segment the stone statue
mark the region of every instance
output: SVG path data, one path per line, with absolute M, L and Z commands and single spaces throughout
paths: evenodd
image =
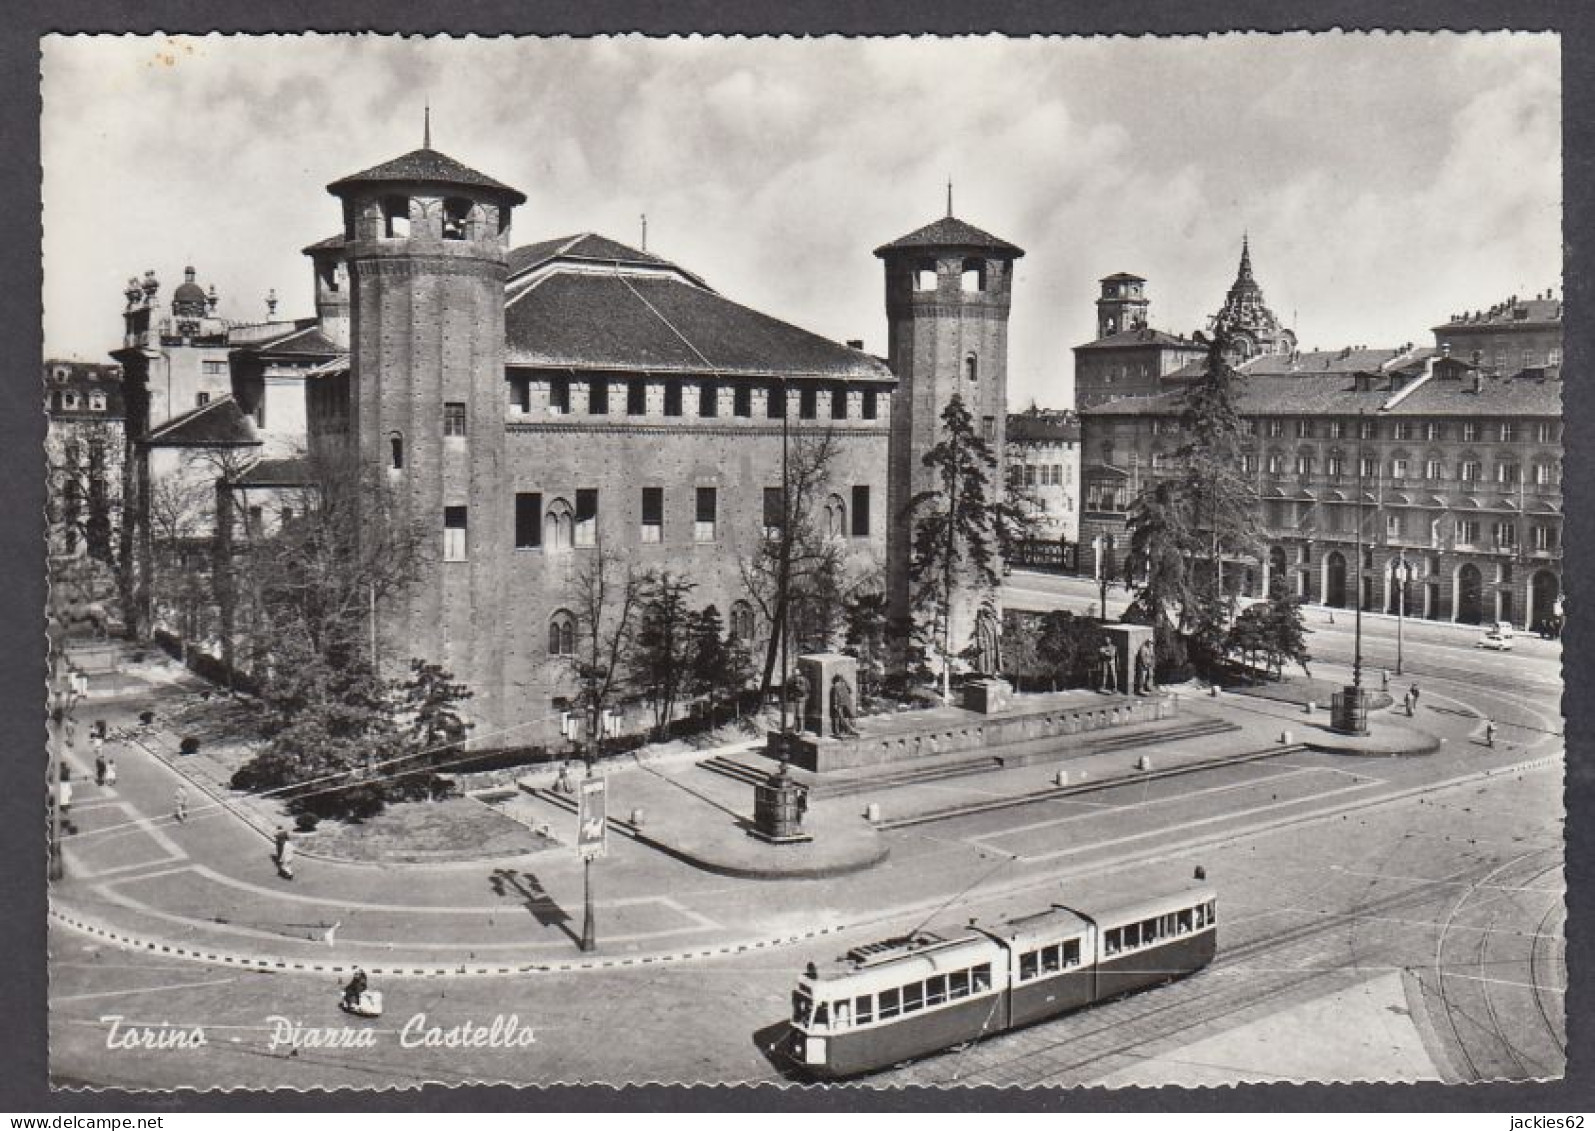
M 1153 638 L 1146 638 L 1135 655 L 1135 694 L 1144 695 L 1155 693 L 1155 665 L 1156 657 L 1155 644 Z
M 831 686 L 831 723 L 833 737 L 840 738 L 856 736 L 858 732 L 855 723 L 855 711 L 851 686 L 841 674 L 834 677 Z
M 1099 691 L 1109 693 L 1118 691 L 1117 660 L 1116 647 L 1109 641 L 1102 644 L 1098 651 Z
M 976 648 L 975 665 L 978 672 L 983 675 L 997 675 L 1001 669 L 1000 626 L 992 609 L 988 606 L 981 608 L 977 616 L 975 631 L 975 644 Z
M 793 672 L 787 685 L 787 695 L 794 705 L 795 713 L 795 724 L 793 728 L 794 733 L 801 734 L 805 732 L 805 705 L 809 693 L 808 682 L 801 672 Z

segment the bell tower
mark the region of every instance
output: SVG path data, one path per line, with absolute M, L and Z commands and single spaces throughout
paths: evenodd
M 505 282 L 511 211 L 525 195 L 423 144 L 422 148 L 327 186 L 343 203 L 342 261 L 347 265 L 350 360 L 348 437 L 364 483 L 376 483 L 396 528 L 419 535 L 419 570 L 414 582 L 392 597 L 378 597 L 378 662 L 385 671 L 399 670 L 414 656 L 446 666 L 474 692 L 469 707 L 482 731 L 500 726 L 505 713 L 501 632 L 510 508 L 505 477 Z
M 1098 340 L 1124 331 L 1142 328 L 1147 325 L 1149 304 L 1145 291 L 1146 279 L 1127 273 L 1117 273 L 1100 280 L 1101 294 L 1096 303 L 1098 315 Z
M 1024 250 L 954 217 L 949 215 L 875 250 L 884 262 L 888 327 L 888 362 L 899 383 L 893 398 L 888 456 L 887 596 L 889 617 L 904 624 L 911 611 L 909 568 L 913 538 L 913 518 L 906 510 L 917 493 L 940 488 L 933 471 L 923 466 L 922 456 L 940 441 L 942 411 L 957 394 L 1000 461 L 991 485 L 1002 490 L 1006 397 L 1007 333 L 1014 265 Z M 952 634 L 955 649 L 963 649 L 973 637 L 979 598 L 966 588 L 953 601 Z

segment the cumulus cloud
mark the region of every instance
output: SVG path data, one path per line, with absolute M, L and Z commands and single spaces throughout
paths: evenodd
M 1071 347 L 1093 336 L 1096 279 L 1122 269 L 1149 277 L 1155 325 L 1185 333 L 1205 323 L 1232 279 L 1242 231 L 1250 231 L 1257 273 L 1277 314 L 1295 323 L 1304 345 L 1421 343 L 1447 314 L 1560 283 L 1560 46 L 1554 35 L 1375 35 L 1083 40 L 985 37 L 858 40 L 600 39 L 404 40 L 369 36 L 49 38 L 44 50 L 46 350 L 97 358 L 118 344 L 120 291 L 126 276 L 153 266 L 170 286 L 191 262 L 232 318 L 259 318 L 274 287 L 287 313 L 311 312 L 310 271 L 298 249 L 335 231 L 339 215 L 325 184 L 419 145 L 422 102 L 431 102 L 435 146 L 529 194 L 515 222 L 519 242 L 592 229 L 635 244 L 646 212 L 651 248 L 702 274 L 722 293 L 837 339 L 859 337 L 884 352 L 883 284 L 871 249 L 941 215 L 950 176 L 958 215 L 1024 247 L 1011 330 L 1011 401 L 1067 404 L 1072 394 Z

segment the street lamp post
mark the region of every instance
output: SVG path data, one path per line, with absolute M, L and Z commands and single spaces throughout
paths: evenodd
M 790 759 L 789 689 L 789 642 L 788 637 L 789 615 L 789 578 L 791 563 L 791 530 L 789 467 L 789 400 L 787 379 L 784 375 L 779 378 L 781 405 L 781 528 L 778 534 L 781 540 L 777 603 L 779 622 L 775 627 L 780 634 L 781 684 L 780 694 L 781 722 L 780 762 L 785 765 Z
M 1396 668 L 1395 673 L 1399 678 L 1403 673 L 1403 627 L 1406 591 L 1411 575 L 1411 565 L 1406 561 L 1404 549 L 1399 554 L 1395 568 L 1397 591 L 1397 602 L 1398 622 Z

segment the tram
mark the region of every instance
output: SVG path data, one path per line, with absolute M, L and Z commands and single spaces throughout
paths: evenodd
M 1135 902 L 1067 906 L 1056 903 L 1041 911 L 986 926 L 973 924 L 948 936 L 925 931 L 855 948 L 822 968 L 811 962 L 794 990 L 787 1053 L 800 1073 L 821 1080 L 859 1075 L 1052 1017 L 1202 969 L 1216 954 L 1216 891 L 1196 886 L 1174 895 Z

